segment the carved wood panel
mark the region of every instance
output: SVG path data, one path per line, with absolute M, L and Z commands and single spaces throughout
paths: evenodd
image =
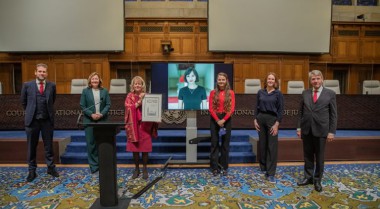
M 286 59 L 286 58 L 281 61 L 281 69 L 279 77 L 281 79 L 280 81 L 281 91 L 286 94 L 287 92 L 288 81 L 304 81 L 305 87 L 306 89 L 308 86 L 308 73 L 309 69 L 308 60 L 305 58 L 301 57 L 297 59 L 296 58 Z
M 95 72 L 99 72 L 103 79 L 103 84 L 107 89 L 109 86 L 109 80 L 110 76 L 109 67 L 109 62 L 105 55 L 77 55 L 73 56 L 69 55 L 61 55 L 63 56 L 54 55 L 45 60 L 30 61 L 34 59 L 32 57 L 24 59 L 22 73 L 24 82 L 30 80 L 35 79 L 35 71 L 37 63 L 44 63 L 48 65 L 48 79 L 56 83 L 57 87 L 57 93 L 62 94 L 66 94 L 70 93 L 71 89 L 71 79 L 78 78 L 87 79 L 90 73 Z
M 124 54 L 129 55 L 133 55 L 133 51 L 135 50 L 133 50 L 135 46 L 134 42 L 134 38 L 130 36 L 126 36 L 124 42 Z
M 0 82 L 1 94 L 9 94 L 13 93 L 13 65 L 11 64 L 3 63 L 5 64 L 0 63 Z
M 56 60 L 53 67 L 55 68 L 56 76 L 54 80 L 55 80 L 57 88 L 57 93 L 61 94 L 66 93 L 70 93 L 71 89 L 71 80 L 75 78 L 86 78 L 84 74 L 80 75 L 76 75 L 76 72 L 80 73 L 79 67 L 76 60 L 70 60 Z
M 235 93 L 244 93 L 245 83 L 245 79 L 251 78 L 255 78 L 255 74 L 253 70 L 253 61 L 249 62 L 234 63 L 234 89 Z
M 279 57 L 273 57 L 263 58 L 259 57 L 261 58 L 257 58 L 254 64 L 254 69 L 257 70 L 257 77 L 255 78 L 259 78 L 261 81 L 261 86 L 264 87 L 264 80 L 265 80 L 267 75 L 269 72 L 273 72 L 279 75 L 280 75 L 280 62 L 278 58 Z
M 199 34 L 197 49 L 198 47 L 198 55 L 211 55 L 212 53 L 208 51 L 208 36 L 203 34 L 201 34 L 200 36 Z
M 161 40 L 164 40 L 164 37 L 161 35 L 145 35 L 145 34 L 138 37 L 138 43 L 137 55 L 142 56 L 154 56 L 162 55 L 161 44 Z
M 35 75 L 36 65 L 39 63 L 44 63 L 48 65 L 48 79 L 55 82 L 55 70 L 51 68 L 51 63 L 50 59 L 46 56 L 47 57 L 29 57 L 29 56 L 23 58 L 22 67 L 22 82 L 25 82 L 30 80 L 35 79 Z
M 379 62 L 380 60 L 380 40 L 378 39 L 366 39 L 362 41 L 360 47 L 361 45 L 361 59 L 362 63 L 368 63 Z
M 359 62 L 359 39 L 357 38 L 347 38 L 335 37 L 337 38 L 333 38 L 333 60 L 336 62 L 340 63 Z

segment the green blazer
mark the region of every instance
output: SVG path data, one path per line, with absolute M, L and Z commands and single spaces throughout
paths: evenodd
M 88 87 L 84 89 L 83 89 L 80 100 L 80 106 L 83 112 L 84 117 L 83 118 L 83 124 L 94 122 L 96 122 L 91 118 L 91 114 L 96 113 L 94 97 L 92 92 L 92 88 Z M 100 112 L 103 116 L 99 121 L 103 121 L 107 120 L 108 114 L 111 104 L 110 96 L 109 95 L 108 90 L 104 88 L 100 88 L 100 101 L 101 99 L 100 108 Z

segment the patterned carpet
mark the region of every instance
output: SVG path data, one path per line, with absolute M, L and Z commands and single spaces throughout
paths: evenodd
M 326 172 L 322 183 L 324 191 L 320 193 L 315 192 L 312 185 L 297 188 L 296 183 L 302 176 L 303 166 L 279 166 L 277 170 L 276 183 L 271 183 L 265 180 L 264 175 L 260 173 L 257 166 L 245 167 L 230 167 L 228 177 L 219 176 L 213 177 L 208 169 L 186 169 L 169 168 L 164 178 L 152 187 L 139 198 L 131 200 L 129 208 L 213 208 L 221 209 L 226 208 L 238 208 L 242 209 L 255 208 L 271 208 L 275 209 L 298 208 L 337 208 L 341 209 L 356 208 L 362 209 L 369 208 L 380 208 L 380 164 L 373 163 L 369 164 L 334 164 L 326 165 Z M 62 177 L 55 179 L 46 174 L 46 168 L 38 168 L 38 178 L 30 184 L 25 181 L 27 167 L 0 167 L 0 208 L 50 208 L 89 208 L 99 195 L 98 178 L 89 174 L 88 168 L 57 168 Z M 129 177 L 132 175 L 133 168 L 118 168 L 118 175 L 119 195 L 124 198 L 131 197 L 159 175 L 158 169 L 150 169 L 150 178 L 146 181 L 140 178 L 133 180 Z

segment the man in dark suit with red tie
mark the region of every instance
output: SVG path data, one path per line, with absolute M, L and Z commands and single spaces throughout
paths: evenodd
M 45 160 L 48 168 L 46 172 L 54 177 L 60 177 L 55 167 L 53 159 L 54 155 L 53 150 L 54 113 L 54 104 L 56 96 L 56 87 L 55 83 L 46 80 L 48 74 L 47 69 L 47 64 L 37 64 L 35 72 L 36 79 L 28 82 L 24 83 L 21 93 L 21 102 L 25 111 L 25 127 L 27 138 L 27 158 L 29 173 L 26 180 L 29 182 L 33 181 L 37 177 L 36 170 L 37 167 L 36 156 L 37 147 L 40 133 L 41 133 L 44 146 L 45 156 Z
M 322 192 L 322 186 L 321 182 L 324 170 L 324 158 L 326 141 L 333 141 L 336 132 L 337 122 L 337 114 L 336 95 L 334 91 L 323 87 L 323 76 L 320 70 L 314 70 L 309 73 L 309 80 L 312 86 L 312 88 L 303 91 L 301 100 L 297 130 L 297 135 L 302 138 L 303 144 L 304 162 L 305 160 L 304 171 L 304 179 L 297 183 L 298 186 L 304 186 L 310 184 L 314 184 L 315 191 Z

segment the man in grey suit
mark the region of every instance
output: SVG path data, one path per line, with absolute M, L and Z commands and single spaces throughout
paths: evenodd
M 321 192 L 322 188 L 321 182 L 324 170 L 324 159 L 326 138 L 328 142 L 333 140 L 336 132 L 337 122 L 337 114 L 336 95 L 334 91 L 323 87 L 323 74 L 318 70 L 314 70 L 309 73 L 309 80 L 312 86 L 312 88 L 303 91 L 301 100 L 297 130 L 297 135 L 302 138 L 303 144 L 304 162 L 305 160 L 304 171 L 304 179 L 297 183 L 298 186 L 303 186 L 314 183 L 314 187 L 316 191 Z
M 53 150 L 54 113 L 54 104 L 56 96 L 56 87 L 55 83 L 46 80 L 48 74 L 47 71 L 47 65 L 41 63 L 36 65 L 35 75 L 37 79 L 24 83 L 21 93 L 21 102 L 25 111 L 25 127 L 27 138 L 27 158 L 29 173 L 26 180 L 29 182 L 33 181 L 37 177 L 36 170 L 37 167 L 36 156 L 37 147 L 40 133 L 41 133 L 44 145 L 45 155 L 45 160 L 48 168 L 46 172 L 54 177 L 59 177 L 59 175 L 55 168 L 55 165 L 53 159 L 54 155 Z

